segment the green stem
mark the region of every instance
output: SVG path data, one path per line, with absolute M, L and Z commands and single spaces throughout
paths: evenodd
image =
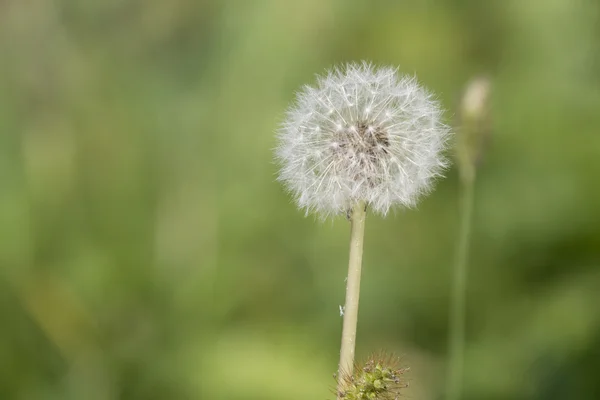
M 365 203 L 361 202 L 353 208 L 351 218 L 351 230 L 350 247 L 349 266 L 348 271 L 342 335 L 338 376 L 338 399 L 341 399 L 340 394 L 343 390 L 344 381 L 343 376 L 350 376 L 353 372 L 358 311 L 360 288 L 361 271 L 366 211 Z
M 462 396 L 463 375 L 464 367 L 465 337 L 466 310 L 467 271 L 472 219 L 474 183 L 474 174 L 468 174 L 466 178 L 461 180 L 462 184 L 462 190 L 460 202 L 460 234 L 458 239 L 454 271 L 450 313 L 449 353 L 446 400 L 459 400 Z

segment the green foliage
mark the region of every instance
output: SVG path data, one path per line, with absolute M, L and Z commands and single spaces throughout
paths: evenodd
M 445 107 L 456 112 L 460 93 L 468 80 L 483 73 L 492 79 L 490 143 L 477 174 L 469 278 L 464 387 L 465 399 L 599 399 L 600 285 L 600 134 L 598 3 L 592 0 L 420 1 L 347 0 L 165 1 L 25 1 L 0 1 L 0 398 L 20 400 L 55 399 L 301 399 L 326 397 L 337 365 L 349 227 L 343 218 L 323 224 L 299 214 L 275 179 L 274 132 L 296 90 L 335 63 L 365 59 L 417 73 L 421 82 L 439 94 Z M 411 399 L 438 399 L 443 389 L 451 267 L 458 220 L 458 182 L 456 168 L 419 207 L 386 219 L 372 217 L 367 222 L 357 349 L 366 352 L 383 348 L 401 354 L 411 367 L 409 388 L 402 392 Z

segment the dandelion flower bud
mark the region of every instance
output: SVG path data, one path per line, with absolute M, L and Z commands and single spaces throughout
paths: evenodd
M 449 129 L 442 121 L 442 108 L 429 92 L 420 86 L 414 78 L 398 75 L 396 68 L 376 68 L 369 64 L 351 64 L 331 71 L 324 77 L 319 77 L 315 87 L 306 86 L 298 94 L 294 105 L 288 110 L 286 119 L 279 130 L 276 157 L 281 167 L 279 178 L 295 197 L 300 207 L 325 216 L 345 212 L 361 202 L 368 204 L 371 209 L 384 215 L 394 206 L 414 206 L 420 196 L 430 190 L 434 179 L 440 175 L 447 163 L 441 154 L 446 147 Z

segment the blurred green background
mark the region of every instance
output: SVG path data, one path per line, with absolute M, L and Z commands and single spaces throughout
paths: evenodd
M 600 3 L 594 0 L 447 0 L 443 1 L 303 0 L 194 1 L 190 0 L 0 0 L 0 399 L 224 399 L 331 399 L 338 354 L 350 225 L 342 218 L 323 223 L 298 211 L 275 178 L 274 132 L 296 90 L 336 63 L 363 60 L 398 66 L 438 94 L 453 124 L 464 85 L 474 76 L 486 74 L 492 79 L 492 141 L 477 176 L 469 286 L 464 399 L 600 399 Z M 458 225 L 458 177 L 454 167 L 416 210 L 400 210 L 387 218 L 368 217 L 357 349 L 359 359 L 383 348 L 402 356 L 402 364 L 411 368 L 406 399 L 443 399 L 451 270 Z

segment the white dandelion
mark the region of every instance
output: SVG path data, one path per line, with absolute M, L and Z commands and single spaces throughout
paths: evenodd
M 366 203 L 371 210 L 384 215 L 394 206 L 413 207 L 420 196 L 430 190 L 434 181 L 447 165 L 442 153 L 446 146 L 449 130 L 442 120 L 442 110 L 439 104 L 427 90 L 420 86 L 414 77 L 399 76 L 396 69 L 387 67 L 376 68 L 366 62 L 333 69 L 324 77 L 319 77 L 315 87 L 305 86 L 299 93 L 278 133 L 277 159 L 281 167 L 279 178 L 291 192 L 301 208 L 326 216 L 347 212 L 360 202 Z
M 343 323 L 338 377 L 352 375 L 354 360 L 365 220 L 367 208 L 384 215 L 394 206 L 410 207 L 415 205 L 421 195 L 431 190 L 434 181 L 446 167 L 446 160 L 442 155 L 448 141 L 449 129 L 442 121 L 442 108 L 430 93 L 418 84 L 415 78 L 398 75 L 397 70 L 389 67 L 377 68 L 368 63 L 352 64 L 332 70 L 324 77 L 319 77 L 315 87 L 305 86 L 299 93 L 284 122 L 278 131 L 278 144 L 276 158 L 281 167 L 279 177 L 293 195 L 301 209 L 315 212 L 323 217 L 345 212 L 352 224 L 345 305 L 340 307 Z M 338 378 L 338 400 L 345 389 L 344 380 Z

